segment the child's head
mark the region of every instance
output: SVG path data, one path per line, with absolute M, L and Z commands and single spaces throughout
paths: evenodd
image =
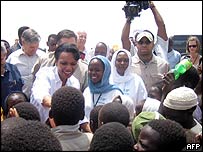
M 103 105 L 99 105 L 95 107 L 91 110 L 90 115 L 90 127 L 92 132 L 94 133 L 96 130 L 97 128 L 98 130 L 98 117 L 100 109 L 104 106 Z
M 61 125 L 76 125 L 79 121 L 80 119 L 81 121 L 84 117 L 85 112 L 84 111 L 84 106 L 85 102 L 84 101 L 84 97 L 81 91 L 73 87 L 67 86 L 65 86 L 60 88 L 52 95 L 51 110 L 51 114 L 53 118 L 56 125 L 56 126 Z
M 5 100 L 6 107 L 5 114 L 7 117 L 10 108 L 11 108 L 15 105 L 22 102 L 29 102 L 29 100 L 27 96 L 26 97 L 25 93 L 18 91 L 14 92 L 13 92 L 8 95 Z

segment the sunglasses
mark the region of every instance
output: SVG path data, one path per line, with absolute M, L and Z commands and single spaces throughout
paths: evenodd
M 192 48 L 190 47 L 196 48 L 198 46 L 196 45 L 190 45 L 187 47 Z

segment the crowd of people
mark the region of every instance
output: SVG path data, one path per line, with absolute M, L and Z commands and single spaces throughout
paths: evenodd
M 201 43 L 197 37 L 191 35 L 186 42 L 186 55 L 182 56 L 178 51 L 173 49 L 173 37 L 168 37 L 165 26 L 164 21 L 154 3 L 150 0 L 149 5 L 158 28 L 156 37 L 150 30 L 137 31 L 131 39 L 130 36 L 132 18 L 127 17 L 123 27 L 121 37 L 122 47 L 114 47 L 109 49 L 107 44 L 103 42 L 97 42 L 93 51 L 86 48 L 87 33 L 84 31 L 79 31 L 75 32 L 69 29 L 64 29 L 55 34 L 49 34 L 47 42 L 48 50 L 44 51 L 38 47 L 41 37 L 35 30 L 27 26 L 23 26 L 18 29 L 19 41 L 12 46 L 5 40 L 1 40 L 1 150 L 23 150 L 78 151 L 105 151 L 109 150 L 138 151 L 183 151 L 188 150 L 188 144 L 193 143 L 200 146 L 196 149 L 200 152 L 202 145 L 202 56 L 200 52 Z M 174 72 L 178 66 L 182 66 L 183 69 L 176 78 Z M 186 59 L 189 65 L 184 65 Z

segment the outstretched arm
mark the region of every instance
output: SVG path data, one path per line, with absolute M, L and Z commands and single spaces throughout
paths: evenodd
M 163 40 L 167 41 L 168 39 L 167 35 L 166 30 L 165 24 L 163 19 L 156 7 L 152 1 L 150 1 L 150 5 L 149 5 L 151 9 L 155 19 L 155 21 L 158 27 L 158 30 L 157 35 L 160 36 Z
M 121 38 L 122 43 L 122 47 L 127 50 L 130 51 L 131 43 L 129 39 L 130 30 L 131 20 L 132 19 L 128 18 L 127 17 L 126 22 L 123 28 Z

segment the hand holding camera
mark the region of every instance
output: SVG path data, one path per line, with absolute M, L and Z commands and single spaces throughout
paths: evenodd
M 143 10 L 141 9 L 145 10 L 150 7 L 150 2 L 148 1 L 126 1 L 126 3 L 122 9 L 123 10 L 124 10 L 126 18 L 130 18 L 130 20 L 134 19 L 134 17 L 140 16 L 140 12 Z

